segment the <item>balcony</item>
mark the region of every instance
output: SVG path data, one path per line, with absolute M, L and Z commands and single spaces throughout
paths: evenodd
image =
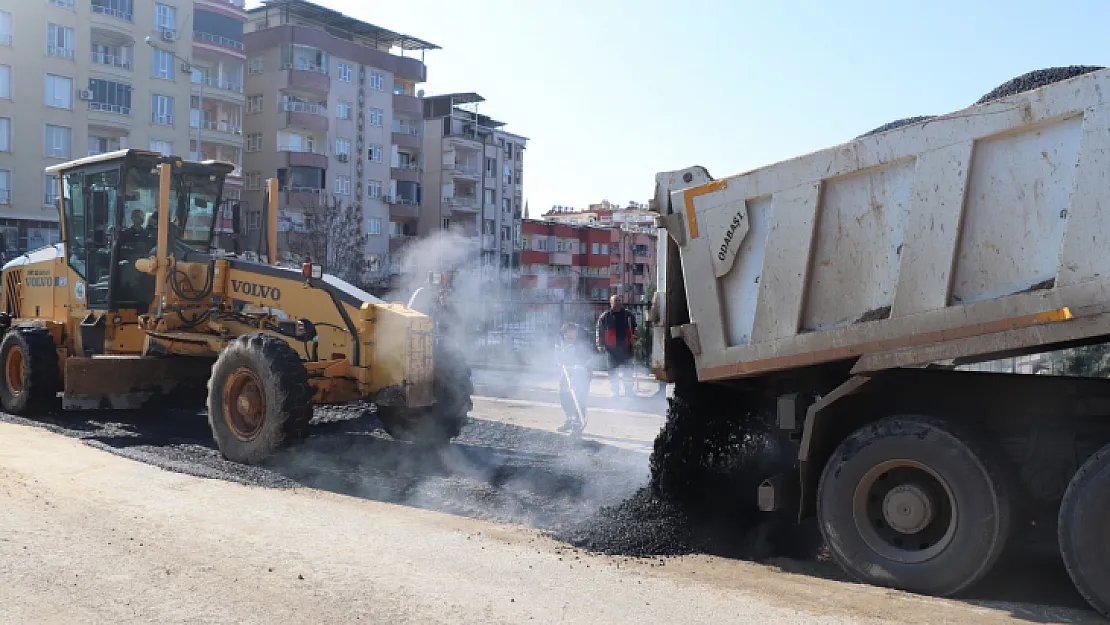
M 242 80 L 235 80 L 207 76 L 202 79 L 195 78 L 191 81 L 194 88 L 194 93 L 199 93 L 203 88 L 203 94 L 205 98 L 223 98 L 236 103 L 242 103 L 244 99 L 244 88 Z
M 284 192 L 284 196 L 285 205 L 295 207 L 318 207 L 323 205 L 324 190 L 322 189 L 307 187 L 292 187 Z
M 94 16 L 100 15 L 122 21 L 129 22 L 133 22 L 133 13 L 130 7 L 126 3 L 110 0 L 92 0 L 90 9 Z
M 115 104 L 96 102 L 88 102 L 88 109 L 90 112 L 107 113 L 123 116 L 131 116 L 131 107 Z
M 192 120 L 191 127 L 196 128 L 200 127 L 205 133 L 203 136 L 205 140 L 210 139 L 220 141 L 233 143 L 237 146 L 241 144 L 243 131 L 241 125 L 225 121 L 204 120 L 202 123 L 198 121 L 195 115 L 196 111 L 194 109 L 194 116 Z
M 318 104 L 296 101 L 286 100 L 281 102 L 280 109 L 286 113 L 285 128 L 299 128 L 327 132 L 329 128 L 329 121 L 326 108 Z
M 389 251 L 392 253 L 396 253 L 402 250 L 417 237 L 414 236 L 400 235 L 391 235 L 389 243 Z
M 452 177 L 473 181 L 477 181 L 481 179 L 482 171 L 480 167 L 476 165 L 472 165 L 464 163 L 456 163 L 444 168 L 450 171 Z
M 557 266 L 572 266 L 572 259 L 573 255 L 569 252 L 550 252 L 549 264 Z
M 421 213 L 421 209 L 420 205 L 413 202 L 411 204 L 407 198 L 398 198 L 398 202 L 407 202 L 405 203 L 396 203 L 392 201 L 389 202 L 389 209 L 390 217 L 396 219 L 418 219 Z
M 412 150 L 418 150 L 422 149 L 422 139 L 419 134 L 409 133 L 401 133 L 394 130 L 391 136 L 393 144 L 401 148 L 404 148 Z
M 290 167 L 299 166 L 326 169 L 328 165 L 328 156 L 322 153 L 311 151 L 307 151 L 295 146 L 279 146 L 278 151 L 286 154 L 286 162 Z
M 111 54 L 100 52 L 92 52 L 90 55 L 90 60 L 93 65 L 108 67 L 119 69 L 128 70 L 132 70 L 132 61 L 130 57 L 121 55 Z
M 217 46 L 241 53 L 245 52 L 245 47 L 242 41 L 233 40 L 222 36 L 195 30 L 193 30 L 193 41 Z
M 457 197 L 455 198 L 450 198 L 447 200 L 449 207 L 452 211 L 475 213 L 481 208 L 477 197 Z
M 291 89 L 319 94 L 327 94 L 330 90 L 330 78 L 327 74 L 315 69 L 296 69 L 290 64 L 284 64 L 283 69 L 287 70 L 287 74 L 284 85 L 280 85 L 278 89 Z
M 391 167 L 391 179 L 401 181 L 412 182 L 421 183 L 421 171 L 418 165 L 414 164 L 403 164 L 399 166 Z
M 422 116 L 423 114 L 421 99 L 415 96 L 399 94 L 392 95 L 393 101 L 394 113 L 409 114 L 415 116 Z

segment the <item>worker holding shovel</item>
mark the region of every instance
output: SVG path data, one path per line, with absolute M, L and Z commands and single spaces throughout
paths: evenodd
M 579 328 L 574 324 L 569 323 L 562 326 L 555 352 L 560 375 L 560 402 L 566 416 L 566 422 L 558 428 L 558 432 L 569 432 L 573 435 L 580 435 L 586 424 L 587 399 L 589 395 L 592 378 L 591 360 L 594 356 L 580 338 Z

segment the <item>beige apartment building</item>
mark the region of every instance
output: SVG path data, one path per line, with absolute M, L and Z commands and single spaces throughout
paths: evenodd
M 243 0 L 5 0 L 0 3 L 0 232 L 4 236 L 3 248 L 8 257 L 58 240 L 57 183 L 43 174 L 45 167 L 70 159 L 125 148 L 145 148 L 182 156 L 196 155 L 196 132 L 200 131 L 200 151 L 208 157 L 239 163 L 241 144 L 242 70 L 245 59 L 242 36 L 246 13 Z
M 528 138 L 504 130 L 504 123 L 477 112 L 477 106 L 485 100 L 477 93 L 456 93 L 424 98 L 425 201 L 417 220 L 395 218 L 390 231 L 403 239 L 412 232 L 421 236 L 443 229 L 455 230 L 474 239 L 476 255 L 480 256 L 484 280 L 497 286 L 496 291 L 506 295 L 519 276 L 523 203 L 523 160 Z
M 387 281 L 390 274 L 390 220 L 418 218 L 423 201 L 422 107 L 416 86 L 427 79 L 423 59 L 403 55 L 439 48 L 433 44 L 390 31 L 303 0 L 271 0 L 249 12 L 246 42 L 248 57 L 245 117 L 244 194 L 250 214 L 261 205 L 263 180 L 274 176 L 279 180 L 280 252 L 287 261 L 295 261 L 300 254 L 288 233 L 313 230 L 324 206 L 339 204 L 355 207 L 366 236 L 367 282 Z M 249 225 L 256 225 L 257 217 L 249 217 Z

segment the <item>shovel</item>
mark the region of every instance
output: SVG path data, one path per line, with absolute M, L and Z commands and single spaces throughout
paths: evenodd
M 580 434 L 586 428 L 586 418 L 576 394 L 574 385 L 566 365 L 560 364 L 563 377 L 566 382 L 578 416 L 580 427 L 576 432 L 576 434 Z

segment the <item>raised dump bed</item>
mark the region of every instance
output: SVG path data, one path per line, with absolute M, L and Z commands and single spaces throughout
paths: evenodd
M 765 419 L 797 454 L 756 469 L 760 510 L 817 517 L 832 556 L 854 577 L 870 583 L 937 595 L 957 594 L 981 580 L 1007 548 L 1041 546 L 1060 553 L 1078 588 L 1095 608 L 1110 616 L 1110 472 L 1110 380 L 963 372 L 950 365 L 1107 340 L 1110 322 L 1110 70 L 1101 70 L 955 112 L 853 140 L 848 143 L 716 181 L 700 167 L 657 175 L 656 205 L 661 226 L 659 283 L 652 309 L 655 374 L 675 382 L 676 399 L 659 449 L 717 449 L 727 442 L 684 444 L 682 432 L 762 431 Z

